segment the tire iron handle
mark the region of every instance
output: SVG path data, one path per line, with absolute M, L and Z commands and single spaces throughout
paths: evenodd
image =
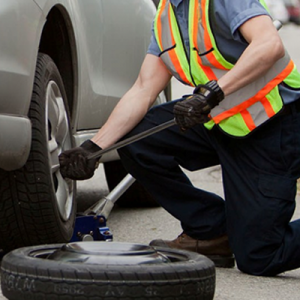
M 102 155 L 111 151 L 121 148 L 139 140 L 161 131 L 172 126 L 176 124 L 175 119 L 166 122 L 149 129 L 137 134 L 136 135 L 120 141 L 109 147 L 98 151 L 88 156 L 88 159 L 100 158 Z

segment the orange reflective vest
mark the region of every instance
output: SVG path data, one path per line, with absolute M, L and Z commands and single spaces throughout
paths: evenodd
M 161 51 L 160 57 L 174 76 L 179 80 L 184 83 L 191 86 L 195 86 L 199 84 L 204 84 L 211 80 L 216 80 L 228 72 L 234 65 L 227 61 L 218 49 L 209 21 L 209 10 L 210 0 L 190 0 L 189 7 L 189 32 L 190 52 L 187 56 L 173 7 L 169 0 L 161 0 L 158 9 L 154 23 L 154 30 L 156 39 Z M 296 88 L 300 88 L 300 74 L 297 70 L 287 51 L 284 57 L 277 61 L 269 71 L 257 80 L 241 89 L 229 95 L 216 107 L 211 112 L 211 121 L 204 125 L 209 128 L 216 124 L 223 130 L 233 136 L 245 136 L 280 111 L 283 106 L 283 102 L 277 86 L 283 81 L 289 86 Z

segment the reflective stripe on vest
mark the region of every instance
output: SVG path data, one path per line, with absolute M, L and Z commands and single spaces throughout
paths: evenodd
M 234 66 L 225 59 L 219 51 L 209 23 L 209 0 L 190 0 L 189 15 L 189 29 L 190 51 L 189 58 L 186 52 L 181 36 L 175 13 L 169 0 L 161 0 L 155 20 L 154 29 L 156 38 L 161 51 L 160 57 L 175 77 L 184 83 L 193 86 L 200 84 L 205 84 L 207 81 L 220 78 Z M 286 52 L 284 57 L 276 62 L 267 72 L 264 76 L 243 88 L 229 95 L 216 107 L 211 112 L 212 121 L 205 125 L 208 129 L 217 123 L 224 131 L 235 136 L 244 136 L 256 128 L 281 110 L 283 106 L 282 99 L 278 91 L 277 85 L 283 81 L 290 86 L 300 88 L 300 75 Z

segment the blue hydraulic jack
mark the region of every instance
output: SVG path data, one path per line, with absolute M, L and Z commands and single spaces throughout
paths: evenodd
M 77 217 L 75 221 L 74 233 L 70 241 L 72 242 L 81 241 L 113 241 L 113 236 L 107 225 L 107 219 L 115 203 L 124 192 L 134 183 L 135 179 L 129 173 L 107 196 L 101 199 L 95 204 L 79 215 Z M 171 120 L 147 130 L 136 135 L 123 140 L 105 149 L 99 151 L 90 155 L 88 159 L 101 157 L 105 153 L 118 149 L 162 130 L 176 124 L 175 120 Z
M 71 242 L 80 241 L 91 241 L 95 240 L 100 241 L 113 241 L 113 236 L 110 230 L 107 226 L 107 219 L 115 203 L 124 192 L 134 183 L 135 180 L 129 173 L 108 195 L 89 208 L 77 217 L 75 223 L 74 232 L 72 237 Z

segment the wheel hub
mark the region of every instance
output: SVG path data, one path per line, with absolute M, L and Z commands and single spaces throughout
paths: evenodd
M 140 264 L 169 263 L 170 259 L 165 255 L 156 250 L 150 246 L 138 244 L 111 242 L 105 242 L 75 242 L 64 245 L 49 256 L 48 259 L 52 260 L 68 262 L 72 263 L 72 262 L 88 264 L 115 265 Z

